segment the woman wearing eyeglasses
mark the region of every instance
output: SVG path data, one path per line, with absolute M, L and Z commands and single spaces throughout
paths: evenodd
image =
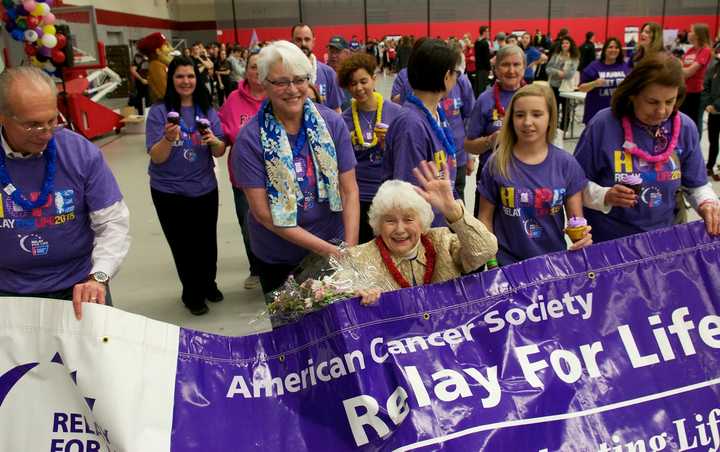
M 452 91 L 461 73 L 459 69 L 461 56 L 440 39 L 426 39 L 415 47 L 410 57 L 408 68 L 408 77 L 413 93 L 407 96 L 402 112 L 389 128 L 386 140 L 386 152 L 383 161 L 383 180 L 400 179 L 419 185 L 412 171 L 423 161 L 435 162 L 437 172 L 442 171 L 446 166 L 449 173 L 449 178 L 455 187 L 457 167 L 457 148 L 451 127 L 440 101 Z M 445 219 L 437 212 L 432 226 L 442 226 L 446 224 Z
M 232 151 L 231 164 L 234 173 L 248 200 L 252 214 L 248 219 L 252 250 L 258 258 L 260 283 L 264 293 L 268 294 L 281 286 L 292 271 L 309 252 L 327 256 L 338 255 L 339 249 L 330 240 L 343 240 L 350 245 L 357 245 L 359 217 L 358 187 L 355 178 L 355 160 L 348 130 L 340 115 L 324 106 L 315 104 L 307 98 L 312 68 L 307 58 L 298 47 L 288 41 L 277 41 L 263 48 L 258 57 L 258 74 L 267 96 L 257 115 L 241 130 Z
M 218 194 L 213 157 L 223 156 L 225 149 L 222 128 L 215 110 L 210 107 L 210 97 L 205 87 L 197 82 L 199 74 L 191 59 L 177 57 L 169 64 L 167 78 L 167 90 L 163 101 L 152 106 L 146 125 L 146 146 L 151 159 L 149 167 L 151 194 L 163 231 L 171 249 L 182 287 L 182 301 L 193 315 L 203 315 L 209 311 L 205 301 L 218 302 L 224 298 L 216 286 Z

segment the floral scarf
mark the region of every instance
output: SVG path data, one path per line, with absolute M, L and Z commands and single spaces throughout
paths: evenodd
M 297 204 L 305 199 L 295 173 L 293 152 L 284 128 L 273 113 L 271 104 L 266 100 L 260 108 L 260 137 L 267 175 L 266 187 L 269 200 L 273 224 L 278 227 L 297 227 Z M 316 179 L 319 202 L 328 201 L 332 212 L 342 212 L 342 204 L 339 192 L 338 165 L 335 146 L 324 120 L 311 100 L 305 99 L 302 126 L 306 128 L 307 141 L 310 147 L 312 161 L 316 170 Z

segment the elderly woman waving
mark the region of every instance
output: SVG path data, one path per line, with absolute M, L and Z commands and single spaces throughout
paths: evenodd
M 452 186 L 446 168 L 438 174 L 434 164 L 423 161 L 413 171 L 415 179 L 422 185 L 422 189 L 400 180 L 385 181 L 380 187 L 369 210 L 369 221 L 376 236 L 374 240 L 349 250 L 353 264 L 368 271 L 374 271 L 376 289 L 358 292 L 364 305 L 377 300 L 380 291 L 390 290 L 446 281 L 473 271 L 480 267 L 498 251 L 497 239 L 481 222 L 468 213 L 462 203 L 454 199 Z M 442 213 L 450 227 L 430 228 L 434 217 L 433 208 Z
M 339 254 L 339 249 L 329 241 L 344 239 L 350 246 L 357 243 L 359 219 L 359 197 L 354 168 L 356 163 L 347 128 L 340 115 L 307 99 L 311 65 L 300 49 L 287 41 L 279 41 L 261 49 L 258 60 L 259 81 L 265 86 L 267 98 L 256 115 L 240 132 L 233 148 L 231 164 L 238 183 L 244 189 L 252 214 L 248 219 L 252 250 L 259 259 L 259 276 L 263 292 L 267 294 L 281 286 L 298 263 L 311 251 L 326 256 Z

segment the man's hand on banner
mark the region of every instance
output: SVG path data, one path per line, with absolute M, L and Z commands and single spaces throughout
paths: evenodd
M 82 320 L 82 307 L 81 303 L 95 303 L 104 305 L 106 296 L 106 286 L 103 284 L 93 280 L 89 280 L 83 283 L 76 284 L 73 289 L 73 307 L 77 320 Z

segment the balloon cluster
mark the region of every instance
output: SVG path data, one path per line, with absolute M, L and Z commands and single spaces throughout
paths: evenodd
M 68 44 L 66 35 L 57 32 L 54 25 L 56 18 L 50 11 L 54 0 L 1 0 L 5 10 L 2 16 L 6 29 L 13 39 L 20 42 L 24 42 L 24 50 L 33 65 L 41 68 L 51 74 L 55 74 L 57 70 L 56 66 L 65 63 L 66 55 L 62 50 Z

